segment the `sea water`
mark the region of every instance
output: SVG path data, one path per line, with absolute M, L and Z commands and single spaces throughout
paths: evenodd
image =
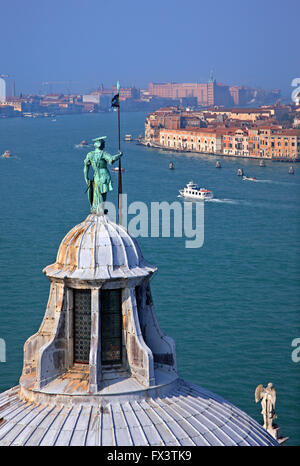
M 164 332 L 176 341 L 178 370 L 181 377 L 222 395 L 261 423 L 260 404 L 255 403 L 254 392 L 257 385 L 273 382 L 277 391 L 277 421 L 290 445 L 300 445 L 300 392 L 299 363 L 292 361 L 292 341 L 300 336 L 300 260 L 300 164 L 295 166 L 295 175 L 288 175 L 289 164 L 269 162 L 263 167 L 255 160 L 175 153 L 153 149 L 122 140 L 123 187 L 128 196 L 128 202 L 141 201 L 150 206 L 151 202 L 178 201 L 178 192 L 191 180 L 214 192 L 214 201 L 204 203 L 204 243 L 201 248 L 189 249 L 185 247 L 186 238 L 138 237 L 145 259 L 159 268 L 152 280 L 152 291 L 157 317 Z M 107 135 L 107 150 L 114 155 L 118 148 L 117 115 L 113 113 L 58 116 L 54 122 L 49 118 L 29 118 L 1 119 L 0 124 L 0 154 L 9 149 L 13 156 L 9 159 L 0 159 L 0 197 L 1 219 L 0 242 L 0 337 L 6 343 L 6 362 L 0 362 L 0 392 L 17 385 L 23 365 L 23 346 L 26 339 L 38 330 L 46 308 L 50 283 L 42 273 L 43 267 L 55 261 L 58 247 L 65 234 L 89 214 L 89 206 L 83 174 L 83 162 L 88 149 L 75 147 L 84 139 L 90 142 L 95 137 Z M 121 113 L 121 137 L 128 133 L 136 137 L 144 131 L 145 113 Z M 243 181 L 236 173 L 241 167 L 248 176 L 256 177 L 258 182 Z M 116 203 L 118 174 L 112 172 L 114 191 L 110 199 Z M 168 170 L 170 160 L 175 164 L 175 170 Z M 216 169 L 216 160 L 220 160 L 222 168 Z

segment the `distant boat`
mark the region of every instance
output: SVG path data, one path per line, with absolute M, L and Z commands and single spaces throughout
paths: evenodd
M 218 160 L 216 163 L 216 168 L 221 168 L 221 164 Z
M 289 174 L 294 174 L 294 170 L 292 166 L 289 168 Z
M 243 176 L 243 180 L 252 181 L 256 181 L 258 180 L 254 177 L 251 177 Z
M 239 176 L 243 176 L 244 174 L 243 169 L 241 168 L 239 168 L 237 172 L 238 177 Z
M 11 156 L 11 152 L 8 150 L 6 150 L 1 156 L 4 158 L 10 158 Z
M 82 140 L 79 145 L 80 147 L 85 146 L 89 145 L 87 144 L 89 143 L 85 140 Z
M 180 195 L 183 197 L 192 199 L 205 200 L 211 200 L 213 197 L 213 192 L 204 188 L 201 188 L 196 184 L 192 181 L 191 181 L 181 190 L 179 190 Z
M 131 141 L 132 141 L 132 135 L 130 134 L 126 134 L 124 138 L 124 140 L 128 142 Z
M 174 168 L 174 164 L 175 163 L 171 162 L 169 164 L 169 169 L 174 169 L 175 167 Z
M 119 171 L 119 167 L 114 167 L 113 166 L 112 171 L 118 172 Z M 126 170 L 123 168 L 121 168 L 121 172 L 124 172 Z
M 265 161 L 263 160 L 261 160 L 259 164 L 261 168 L 262 167 L 265 167 Z

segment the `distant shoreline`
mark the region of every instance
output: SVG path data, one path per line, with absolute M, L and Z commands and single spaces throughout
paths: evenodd
M 284 159 L 264 157 L 246 156 L 226 154 L 220 153 L 204 152 L 200 152 L 188 150 L 184 150 L 176 148 L 161 146 L 157 144 L 151 144 L 140 141 L 136 143 L 151 149 L 157 149 L 165 151 L 183 154 L 187 153 L 197 155 L 204 155 L 218 157 L 227 157 L 235 159 L 244 159 L 263 160 L 267 160 L 272 162 L 295 163 L 300 162 L 300 159 L 290 159 L 284 158 Z

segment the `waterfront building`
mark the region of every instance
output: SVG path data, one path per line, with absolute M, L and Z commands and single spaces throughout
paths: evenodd
M 218 83 L 214 80 L 211 80 L 206 83 L 152 83 L 154 82 L 149 83 L 148 88 L 149 94 L 153 96 L 175 99 L 179 99 L 192 97 L 196 98 L 199 106 L 216 105 L 228 105 L 232 104 L 232 98 L 229 91 L 229 86 L 223 85 Z
M 260 131 L 258 127 L 252 127 L 248 129 L 249 155 L 251 157 L 258 158 L 262 156 L 260 148 L 260 142 L 259 131 Z
M 16 97 L 7 97 L 6 100 L 7 105 L 11 106 L 16 112 L 20 112 L 24 111 L 24 100 L 20 98 Z
M 176 83 L 172 82 L 160 83 L 154 83 L 152 82 L 148 84 L 148 95 L 172 99 L 196 98 L 198 106 L 202 106 L 221 105 L 226 107 L 246 105 L 254 101 L 258 104 L 269 104 L 274 102 L 280 98 L 280 90 L 276 89 L 269 91 L 265 91 L 261 89 L 254 89 L 247 86 L 226 85 L 218 82 L 212 77 L 205 83 L 193 82 L 195 83 Z
M 130 87 L 124 88 L 125 87 L 120 87 L 119 92 L 119 99 L 120 101 L 124 101 L 128 99 L 139 99 L 140 95 L 139 89 L 138 89 L 133 86 L 134 87 Z M 117 94 L 118 90 L 117 91 L 117 86 L 112 86 L 112 91 L 113 95 Z
M 183 111 L 175 107 L 163 108 L 149 114 L 145 121 L 145 133 L 144 144 L 149 146 L 167 148 L 178 151 L 189 151 L 230 156 L 261 158 L 286 161 L 300 161 L 299 140 L 299 129 L 295 128 L 284 129 L 277 122 L 275 117 L 289 110 L 284 106 L 275 106 L 249 109 L 212 109 L 200 111 Z
M 254 123 L 258 120 L 263 119 L 268 119 L 274 116 L 275 112 L 274 108 L 270 107 L 271 108 L 265 107 L 267 108 L 237 108 L 239 109 L 231 108 L 218 108 L 203 110 L 203 114 L 210 113 L 214 113 L 217 117 L 217 115 L 221 115 L 227 119 L 230 120 L 246 121 Z
M 249 129 L 249 156 L 256 157 L 268 158 L 273 160 L 292 161 L 300 160 L 300 129 L 283 129 L 278 126 L 261 126 L 263 127 Z
M 180 129 L 180 112 L 177 107 L 165 107 L 167 108 L 162 108 L 154 112 L 149 114 L 145 121 L 145 141 L 146 145 L 154 145 L 160 143 L 160 131 L 162 128 L 175 129 Z
M 83 98 L 83 103 L 90 103 L 99 105 L 100 103 L 100 94 L 84 94 L 82 98 Z
M 267 157 L 276 160 L 293 160 L 300 159 L 300 129 L 284 129 L 274 130 L 267 128 L 269 129 L 262 129 L 260 133 L 260 144 L 263 157 Z
M 221 152 L 221 136 L 214 128 L 197 128 L 193 129 L 189 128 L 177 130 L 161 129 L 160 132 L 160 146 L 177 150 L 197 152 L 203 153 L 216 154 Z
M 249 157 L 249 144 L 248 129 L 237 128 L 237 129 L 231 128 L 233 129 L 224 129 L 222 136 L 222 151 L 223 155 Z
M 4 79 L 2 78 L 0 78 L 0 103 L 2 103 L 2 104 L 6 102 L 6 83 Z
M 50 293 L 45 315 L 38 331 L 26 341 L 24 348 L 24 363 L 19 385 L 0 394 L 0 445 L 66 446 L 103 445 L 113 446 L 146 445 L 160 446 L 225 445 L 279 445 L 278 441 L 253 419 L 220 396 L 180 378 L 177 372 L 175 342 L 162 332 L 156 319 L 149 281 L 157 269 L 145 261 L 137 241 L 121 226 L 110 221 L 107 215 L 90 214 L 87 218 L 70 230 L 60 244 L 55 262 L 43 269 L 50 282 Z
M 0 116 L 5 117 L 12 117 L 16 116 L 16 112 L 15 112 L 13 107 L 9 105 L 0 103 Z

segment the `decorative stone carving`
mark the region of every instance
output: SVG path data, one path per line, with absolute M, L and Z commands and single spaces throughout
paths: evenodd
M 270 382 L 265 388 L 261 383 L 256 387 L 255 394 L 255 399 L 256 403 L 261 401 L 261 405 L 262 409 L 261 414 L 262 414 L 264 423 L 263 426 L 275 439 L 282 443 L 288 439 L 287 437 L 283 438 L 281 434 L 281 429 L 273 422 L 277 418 L 277 414 L 275 413 L 276 395 L 276 391 L 273 384 Z

